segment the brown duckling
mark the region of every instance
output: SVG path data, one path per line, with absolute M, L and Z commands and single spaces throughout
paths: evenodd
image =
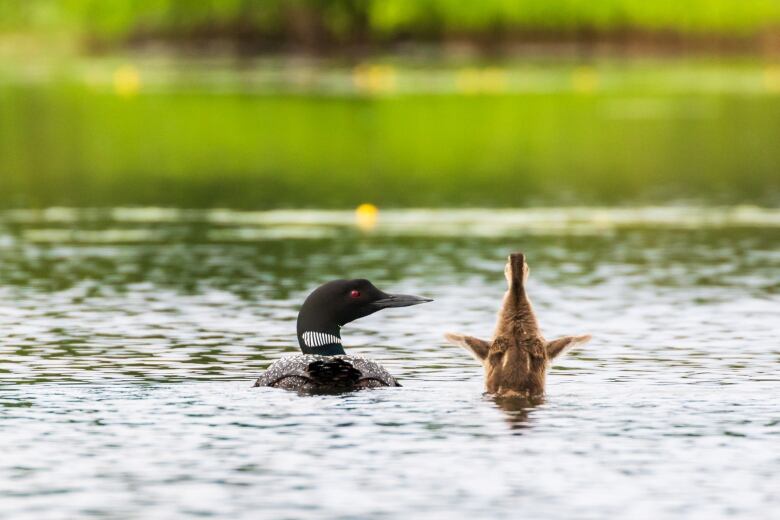
M 510 254 L 505 270 L 508 285 L 499 314 L 496 329 L 492 342 L 465 335 L 446 333 L 446 339 L 469 350 L 484 367 L 486 392 L 502 396 L 537 397 L 544 395 L 546 372 L 553 360 L 576 345 L 584 343 L 591 339 L 591 335 L 567 336 L 548 341 L 543 337 L 526 291 L 525 285 L 530 271 L 522 253 Z

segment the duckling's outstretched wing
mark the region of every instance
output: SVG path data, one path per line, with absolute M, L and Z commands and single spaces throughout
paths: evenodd
M 490 342 L 471 336 L 453 333 L 445 333 L 445 338 L 452 344 L 461 346 L 470 352 L 480 363 L 484 361 L 488 354 L 492 342 Z
M 259 377 L 254 386 L 268 386 L 299 391 L 326 392 L 338 392 L 385 386 L 400 386 L 393 376 L 388 373 L 382 366 L 373 361 L 361 357 L 345 356 L 332 356 L 300 355 L 280 359 L 274 363 Z
M 570 336 L 562 337 L 552 341 L 547 342 L 545 345 L 549 359 L 551 360 L 562 354 L 566 353 L 567 351 L 576 346 L 587 342 L 591 339 L 591 335 Z

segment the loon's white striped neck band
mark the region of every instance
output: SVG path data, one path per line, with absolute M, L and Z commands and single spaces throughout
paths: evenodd
M 301 336 L 304 342 L 307 347 L 319 347 L 327 345 L 337 344 L 341 345 L 343 340 L 339 337 L 328 333 L 306 331 Z

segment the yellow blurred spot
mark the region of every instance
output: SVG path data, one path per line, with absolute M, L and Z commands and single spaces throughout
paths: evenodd
M 470 94 L 485 92 L 504 92 L 507 86 L 506 71 L 497 67 L 490 67 L 484 69 L 466 68 L 459 71 L 456 77 L 456 85 L 458 90 L 463 93 Z
M 361 91 L 371 93 L 386 93 L 396 91 L 396 72 L 394 67 L 387 65 L 379 65 L 363 64 L 356 67 L 353 71 L 353 82 L 356 88 Z
M 472 68 L 466 68 L 459 71 L 457 75 L 456 82 L 458 90 L 464 93 L 475 93 L 479 91 L 479 70 Z
M 572 84 L 575 91 L 585 93 L 589 93 L 598 89 L 600 81 L 599 76 L 596 70 L 589 66 L 582 66 L 575 69 L 572 74 Z
M 139 71 L 131 65 L 123 65 L 115 70 L 113 77 L 113 82 L 115 93 L 120 96 L 125 97 L 131 97 L 137 94 L 141 86 L 141 79 Z
M 375 205 L 368 203 L 363 203 L 358 206 L 355 211 L 356 223 L 361 230 L 368 231 L 373 230 L 377 225 L 379 209 Z
M 764 87 L 767 91 L 775 93 L 780 93 L 780 65 L 768 66 L 770 67 L 765 68 L 763 75 L 763 81 Z
M 502 92 L 506 90 L 507 83 L 505 70 L 495 67 L 491 67 L 483 70 L 482 73 L 482 84 L 483 90 L 491 92 Z

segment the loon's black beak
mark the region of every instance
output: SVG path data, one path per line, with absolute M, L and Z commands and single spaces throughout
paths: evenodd
M 384 298 L 375 301 L 370 304 L 378 310 L 381 309 L 396 307 L 403 307 L 410 306 L 433 301 L 432 299 L 411 295 L 394 294 L 388 294 Z

